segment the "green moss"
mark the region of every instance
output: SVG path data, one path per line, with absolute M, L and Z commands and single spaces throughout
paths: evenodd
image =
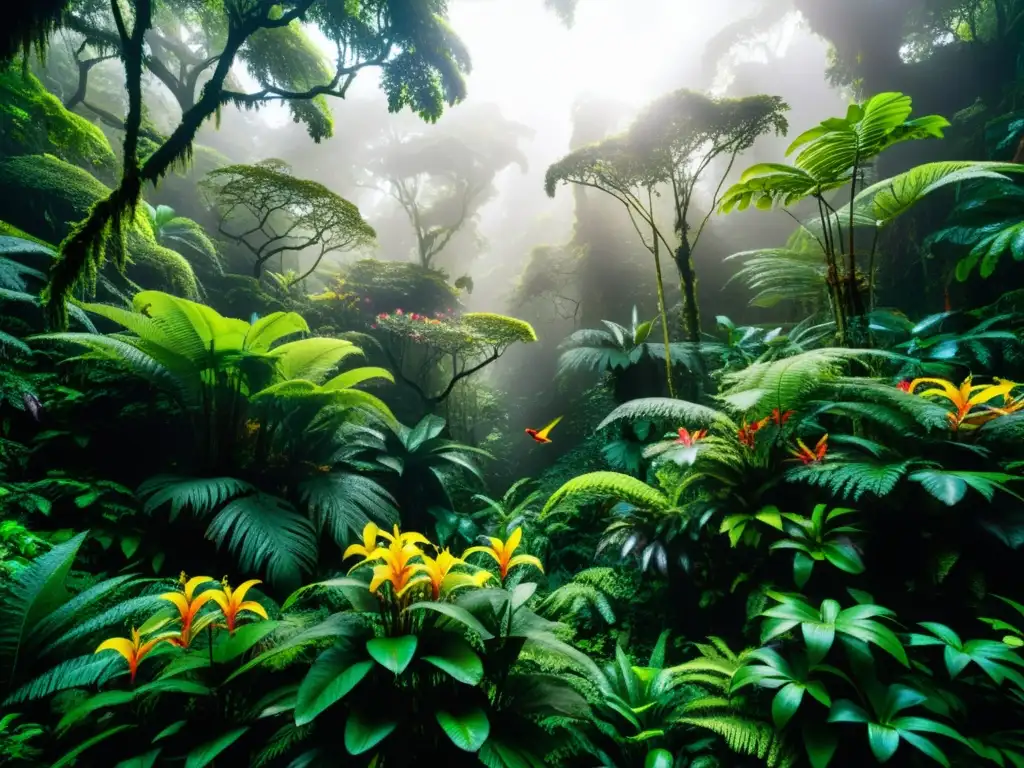
M 117 167 L 117 159 L 106 137 L 98 127 L 82 117 L 65 109 L 59 100 L 44 88 L 38 79 L 30 74 L 23 76 L 19 68 L 12 67 L 0 71 L 0 154 L 10 156 L 19 155 L 52 154 L 68 162 L 111 177 Z
M 32 239 L 47 243 L 60 243 L 75 222 L 84 219 L 93 204 L 110 193 L 110 189 L 86 171 L 50 155 L 27 155 L 0 160 L 0 197 L 5 201 L 4 214 L 8 226 L 18 230 Z M 188 297 L 196 297 L 198 288 L 195 274 L 185 258 L 176 252 L 158 245 L 144 208 L 137 209 L 133 227 L 127 239 L 131 267 L 128 277 L 148 288 L 166 289 Z
M 55 248 L 52 244 L 31 235 L 5 221 L 0 220 L 0 237 L 14 237 L 24 239 L 44 246 Z
M 356 262 L 349 267 L 333 282 L 328 291 L 315 298 L 329 299 L 338 296 L 356 296 L 360 302 L 370 298 L 367 307 L 375 314 L 379 312 L 392 312 L 399 307 L 406 312 L 415 312 L 428 315 L 449 310 L 456 306 L 458 292 L 448 284 L 443 274 L 409 262 L 392 262 L 373 259 L 365 259 Z

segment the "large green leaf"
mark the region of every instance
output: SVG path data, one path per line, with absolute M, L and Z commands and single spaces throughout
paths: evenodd
M 485 712 L 476 706 L 472 708 L 458 713 L 454 713 L 444 710 L 439 710 L 435 714 L 438 723 L 455 746 L 467 752 L 475 752 L 479 750 L 487 739 L 490 732 L 490 723 Z
M 352 646 L 341 644 L 322 653 L 308 671 L 299 688 L 295 714 L 295 722 L 297 726 L 305 725 L 313 721 L 321 712 L 341 699 L 365 678 L 375 664 L 372 660 L 361 658 Z
M 248 730 L 247 726 L 231 730 L 191 750 L 188 755 L 185 762 L 185 768 L 204 768 L 212 763 L 218 756 L 232 745 Z
M 428 610 L 442 614 L 447 617 L 478 633 L 483 640 L 491 639 L 493 635 L 474 615 L 464 608 L 450 603 L 432 602 L 417 602 L 407 607 L 405 611 Z
M 377 638 L 367 641 L 366 650 L 374 660 L 397 675 L 402 673 L 408 666 L 414 658 L 418 643 L 418 638 L 414 635 L 408 635 L 397 637 Z
M 352 755 L 358 755 L 367 752 L 378 744 L 394 731 L 398 724 L 396 721 L 382 718 L 371 719 L 357 709 L 351 713 L 346 722 L 344 734 L 344 742 L 346 750 Z
M 431 664 L 446 672 L 452 677 L 460 682 L 474 686 L 480 683 L 483 677 L 483 664 L 480 658 L 470 645 L 460 637 L 451 635 L 442 640 L 437 648 L 432 648 L 430 654 L 422 657 L 423 661 Z
M 37 624 L 68 600 L 65 581 L 79 549 L 87 534 L 83 532 L 39 556 L 17 574 L 13 581 L 4 589 L 0 605 L 0 680 L 9 681 L 16 678 L 20 663 L 29 661 L 31 648 L 33 644 L 32 633 Z

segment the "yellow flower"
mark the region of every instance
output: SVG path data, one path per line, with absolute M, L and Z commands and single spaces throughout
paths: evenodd
M 131 639 L 125 638 L 110 638 L 99 645 L 94 653 L 99 653 L 106 650 L 114 650 L 127 661 L 130 674 L 130 681 L 134 683 L 139 664 L 153 649 L 159 642 L 171 640 L 172 635 L 166 634 L 155 637 L 143 643 L 139 631 L 133 627 L 131 631 Z
M 390 534 L 382 530 L 378 534 L 390 542 L 399 542 L 403 545 L 410 544 L 425 544 L 433 546 L 429 540 L 421 534 L 416 532 L 410 532 L 404 533 L 400 532 L 399 526 L 397 524 L 393 526 L 393 533 Z
M 431 584 L 433 600 L 439 599 L 442 589 L 446 588 L 452 590 L 470 586 L 482 586 L 488 579 L 493 578 L 492 574 L 482 570 L 472 574 L 456 572 L 452 570 L 456 565 L 465 564 L 464 560 L 453 556 L 446 547 L 435 559 L 421 553 L 421 558 L 423 562 L 412 566 L 415 571 L 424 573 Z
M 999 409 L 987 406 L 981 413 L 974 409 L 1000 396 L 1011 404 L 1010 392 L 1020 384 L 997 378 L 995 384 L 972 385 L 972 377 L 968 376 L 958 387 L 948 380 L 936 378 L 919 378 L 912 381 L 907 390 L 912 395 L 919 384 L 934 384 L 938 386 L 916 393 L 924 397 L 939 396 L 949 401 L 954 408 L 948 415 L 951 428 L 955 430 L 962 428 L 975 428 L 1001 414 Z
M 184 648 L 188 648 L 194 635 L 204 627 L 212 617 L 204 621 L 202 627 L 194 624 L 195 617 L 203 606 L 211 600 L 216 590 L 207 590 L 195 597 L 195 591 L 197 587 L 205 583 L 215 581 L 209 576 L 199 576 L 188 579 L 183 571 L 179 579 L 183 588 L 183 592 L 170 592 L 159 595 L 160 599 L 170 602 L 178 608 L 181 625 L 181 629 L 177 638 L 170 638 L 172 643 Z
M 378 541 L 380 534 L 378 526 L 372 522 L 368 522 L 364 527 L 362 534 L 362 543 L 353 544 L 346 548 L 343 554 L 343 560 L 355 555 L 361 555 L 364 559 L 355 565 L 350 571 L 365 563 L 372 553 L 379 548 Z
M 373 567 L 373 577 L 369 586 L 371 592 L 376 593 L 384 583 L 390 583 L 394 591 L 396 597 L 401 597 L 414 585 L 430 580 L 427 576 L 413 576 L 417 571 L 417 564 L 411 562 L 412 558 L 423 555 L 419 548 L 411 543 L 404 543 L 400 537 L 394 537 L 387 548 L 380 548 L 373 552 L 364 562 L 380 560 L 385 562 Z
M 506 578 L 508 571 L 518 565 L 532 565 L 543 573 L 542 563 L 536 557 L 529 555 L 513 555 L 520 543 L 522 536 L 522 530 L 520 526 L 514 530 L 507 541 L 503 542 L 498 538 L 488 537 L 491 546 L 478 546 L 467 549 L 463 554 L 463 558 L 475 553 L 484 553 L 491 557 L 498 565 L 502 581 Z
M 225 577 L 222 581 L 222 590 L 211 590 L 211 599 L 217 603 L 226 621 L 226 626 L 230 634 L 234 634 L 237 624 L 238 614 L 244 611 L 255 613 L 264 619 L 268 619 L 268 615 L 262 605 L 255 601 L 244 601 L 245 595 L 250 588 L 262 582 L 258 580 L 250 580 L 243 583 L 233 590 Z

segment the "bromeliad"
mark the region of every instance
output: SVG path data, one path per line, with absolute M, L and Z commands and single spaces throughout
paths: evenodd
M 704 438 L 707 434 L 707 429 L 701 429 L 691 433 L 683 426 L 678 429 L 678 436 L 675 442 L 687 447 L 693 447 L 696 442 Z
M 905 391 L 913 395 L 920 384 L 933 384 L 937 386 L 916 393 L 923 397 L 937 396 L 947 400 L 955 408 L 947 414 L 952 431 L 976 428 L 1006 412 L 1011 412 L 1007 406 L 1016 411 L 1022 406 L 1009 396 L 1013 389 L 1019 386 L 1017 383 L 997 378 L 994 384 L 976 385 L 972 383 L 972 376 L 968 376 L 958 387 L 948 380 L 936 378 L 920 378 L 912 380 Z M 1003 408 L 986 405 L 991 401 L 1001 396 Z
M 199 622 L 194 621 L 197 615 L 204 605 L 211 601 L 216 590 L 207 590 L 195 596 L 195 590 L 201 585 L 215 580 L 207 576 L 197 576 L 189 579 L 183 571 L 179 579 L 182 586 L 182 592 L 170 592 L 159 595 L 160 599 L 170 602 L 179 610 L 180 631 L 177 637 L 170 638 L 170 642 L 183 648 L 188 648 L 194 636 L 213 620 L 215 614 L 209 614 L 203 617 Z
M 250 580 L 243 583 L 233 590 L 230 586 L 226 577 L 223 578 L 221 590 L 210 590 L 210 599 L 217 603 L 224 617 L 229 634 L 233 635 L 237 626 L 238 615 L 244 611 L 256 614 L 264 619 L 268 619 L 267 612 L 259 602 L 243 599 L 251 587 L 261 583 L 261 580 Z
M 130 674 L 130 682 L 134 684 L 139 665 L 144 658 L 161 642 L 170 640 L 175 635 L 172 633 L 159 635 L 143 643 L 139 631 L 133 627 L 131 631 L 131 639 L 125 638 L 110 638 L 99 645 L 94 653 L 99 653 L 106 650 L 112 650 L 118 653 L 126 660 Z
M 510 569 L 518 565 L 532 565 L 543 573 L 543 567 L 539 559 L 530 555 L 512 555 L 521 543 L 522 533 L 522 528 L 518 526 L 504 543 L 500 538 L 488 537 L 490 546 L 477 546 L 467 549 L 463 555 L 464 558 L 475 553 L 485 553 L 498 564 L 501 580 L 504 581 Z
M 820 462 L 825 458 L 828 448 L 828 435 L 826 432 L 819 440 L 813 449 L 809 448 L 801 439 L 797 439 L 797 449 L 788 451 L 795 459 L 800 461 L 805 465 Z

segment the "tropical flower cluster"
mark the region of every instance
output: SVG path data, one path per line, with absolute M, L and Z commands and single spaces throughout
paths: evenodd
M 259 602 L 244 599 L 249 590 L 261 581 L 249 580 L 235 588 L 231 587 L 226 577 L 220 583 L 219 587 L 197 591 L 201 586 L 217 583 L 210 576 L 189 577 L 182 571 L 179 581 L 182 589 L 161 594 L 160 599 L 169 602 L 177 611 L 177 618 L 156 616 L 144 624 L 142 629 L 131 628 L 131 638 L 111 638 L 100 644 L 94 653 L 113 649 L 127 661 L 132 684 L 134 683 L 139 666 L 144 658 L 163 642 L 185 649 L 189 648 L 195 637 L 205 629 L 212 634 L 214 628 L 226 629 L 232 636 L 238 627 L 240 617 L 244 614 L 267 619 L 269 615 Z M 176 622 L 178 626 L 176 631 L 159 631 Z M 202 612 L 203 608 L 210 604 L 215 605 L 217 609 Z M 152 635 L 143 642 L 143 635 Z
M 397 308 L 393 313 L 381 312 L 376 315 L 376 322 L 370 326 L 375 329 L 388 325 L 386 321 L 399 322 L 404 321 L 419 322 L 432 325 L 439 325 L 446 321 L 453 321 L 457 319 L 453 309 L 448 307 L 444 312 L 435 312 L 430 316 L 414 312 L 406 313 L 402 308 Z
M 993 384 L 973 384 L 972 377 L 968 376 L 958 386 L 949 380 L 938 378 L 920 378 L 901 382 L 896 386 L 903 391 L 925 397 L 939 397 L 949 402 L 952 407 L 948 414 L 950 428 L 954 431 L 976 428 L 993 419 L 1021 410 L 1024 406 L 1024 397 L 1012 397 L 1012 391 L 1021 384 L 995 377 Z M 919 391 L 920 385 L 934 385 L 929 388 Z M 998 399 L 999 405 L 991 404 Z
M 541 562 L 535 557 L 523 554 L 515 555 L 522 539 L 522 528 L 515 529 L 506 541 L 496 538 L 488 538 L 489 545 L 471 547 L 458 557 L 432 543 L 424 535 L 414 532 L 401 532 L 397 524 L 391 533 L 380 529 L 373 523 L 368 523 L 364 528 L 361 542 L 350 546 L 344 552 L 344 560 L 357 555 L 363 557 L 348 572 L 370 564 L 373 568 L 373 575 L 368 589 L 379 596 L 387 584 L 392 598 L 403 600 L 419 587 L 435 601 L 450 592 L 467 587 L 481 587 L 495 576 L 490 572 L 468 564 L 465 559 L 476 553 L 486 554 L 497 563 L 501 581 L 505 579 L 512 568 L 521 565 L 530 565 L 544 572 Z M 433 549 L 434 555 L 427 554 L 424 548 Z

